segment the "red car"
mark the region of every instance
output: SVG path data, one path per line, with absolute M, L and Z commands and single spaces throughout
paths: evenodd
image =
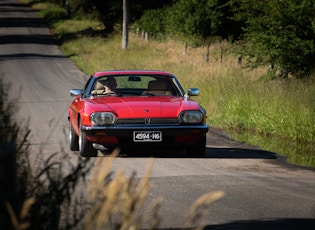
M 186 148 L 189 155 L 199 156 L 205 154 L 206 136 L 209 127 L 206 123 L 206 111 L 195 101 L 191 99 L 191 96 L 195 96 L 199 94 L 199 90 L 195 88 L 188 89 L 187 95 L 174 75 L 170 73 L 161 71 L 137 70 L 114 70 L 94 73 L 89 79 L 83 89 L 72 89 L 69 94 L 75 97 L 68 110 L 69 114 L 70 128 L 69 136 L 70 142 L 70 149 L 73 151 L 78 151 L 82 157 L 92 157 L 97 156 L 97 150 L 110 151 L 117 147 L 124 149 L 136 148 L 141 149 L 147 148 L 151 149 L 162 148 Z

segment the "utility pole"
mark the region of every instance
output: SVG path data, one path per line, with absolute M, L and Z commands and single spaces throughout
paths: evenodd
M 71 15 L 70 9 L 69 0 L 66 0 L 66 15 L 67 19 L 70 19 Z
M 128 45 L 128 32 L 129 16 L 129 0 L 123 0 L 123 25 L 122 42 L 122 49 L 127 49 Z

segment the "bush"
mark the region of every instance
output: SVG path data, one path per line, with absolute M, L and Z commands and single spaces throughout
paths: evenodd
M 54 4 L 48 4 L 41 10 L 40 15 L 40 16 L 46 20 L 49 24 L 52 24 L 61 20 L 67 18 L 67 13 L 65 9 L 58 6 Z

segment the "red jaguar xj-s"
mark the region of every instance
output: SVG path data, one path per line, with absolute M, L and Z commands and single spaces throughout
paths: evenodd
M 206 134 L 208 130 L 208 126 L 206 123 L 206 111 L 195 101 L 191 99 L 191 96 L 197 96 L 200 91 L 196 88 L 190 88 L 186 94 L 182 87 L 174 75 L 170 73 L 161 71 L 141 70 L 112 70 L 94 73 L 89 79 L 83 89 L 72 89 L 69 94 L 75 97 L 68 110 L 69 114 L 70 128 L 69 136 L 70 142 L 70 149 L 73 151 L 78 151 L 82 157 L 92 157 L 97 156 L 97 150 L 112 151 L 116 146 L 124 149 L 137 148 L 141 149 L 146 148 L 150 149 L 163 148 L 186 148 L 189 155 L 198 156 L 205 154 L 206 142 Z

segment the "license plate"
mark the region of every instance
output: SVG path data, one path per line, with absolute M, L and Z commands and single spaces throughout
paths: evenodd
M 133 138 L 134 142 L 158 142 L 162 141 L 162 132 L 160 131 L 134 131 L 133 134 Z

